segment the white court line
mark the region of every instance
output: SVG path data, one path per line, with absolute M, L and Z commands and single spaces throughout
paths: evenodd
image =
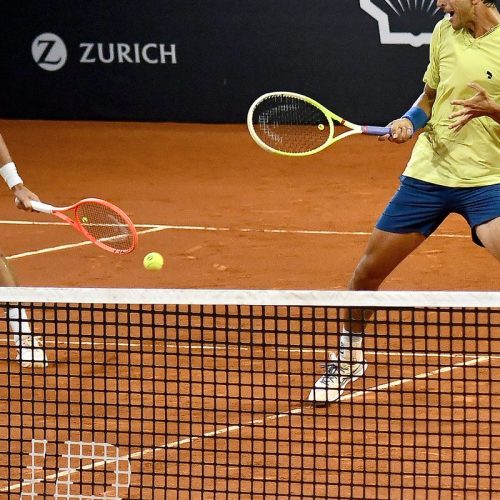
M 404 357 L 413 357 L 418 358 L 422 357 L 435 358 L 476 358 L 478 354 L 458 353 L 416 352 L 398 351 L 366 350 L 364 353 L 371 356 Z M 86 346 L 90 347 L 103 346 L 108 346 L 108 348 L 119 347 L 126 347 L 130 349 L 142 349 L 151 347 L 155 344 L 144 341 L 135 343 L 131 342 L 88 341 L 69 341 L 59 340 L 56 346 Z M 188 350 L 229 351 L 233 350 L 237 352 L 255 350 L 256 346 L 251 346 L 245 347 L 237 345 L 232 346 L 211 344 L 187 344 L 167 342 L 164 347 L 171 350 Z M 284 347 L 262 346 L 262 349 L 270 350 L 274 350 L 278 352 L 306 354 L 319 353 L 328 351 L 327 349 L 311 348 L 290 348 Z M 10 346 L 8 339 L 0 339 L 0 345 Z M 57 342 L 49 340 L 45 340 L 44 344 L 47 346 L 51 345 L 55 346 Z M 500 355 L 494 355 L 492 354 L 487 356 L 493 360 L 500 359 Z M 310 362 L 317 362 L 317 359 L 311 359 Z M 151 352 L 150 354 L 158 354 L 158 352 Z M 142 351 L 143 354 L 148 354 L 146 351 Z M 105 349 L 103 352 L 111 353 Z
M 238 228 L 207 226 L 171 225 L 139 224 L 135 224 L 136 228 L 143 228 L 143 230 L 139 230 L 137 234 L 144 234 L 168 230 L 202 231 L 211 232 L 231 232 L 250 233 L 273 234 L 310 235 L 325 235 L 330 236 L 334 235 L 345 236 L 369 236 L 371 232 L 357 231 L 310 230 L 303 230 L 283 229 L 277 228 L 273 229 L 259 228 Z M 70 249 L 92 244 L 90 241 L 78 242 L 80 243 L 61 245 L 52 247 L 48 247 L 34 251 L 20 253 L 5 257 L 8 261 L 26 257 Z M 63 222 L 54 222 L 18 221 L 0 220 L 0 224 L 11 225 L 63 226 L 68 226 L 68 224 Z M 453 238 L 470 238 L 466 235 L 454 234 L 434 234 L 430 237 Z
M 151 448 L 120 457 L 123 459 L 131 460 L 150 455 L 163 450 L 174 448 L 178 448 L 183 445 L 204 439 L 241 430 L 244 428 L 262 424 L 268 421 L 281 419 L 295 414 L 299 414 L 303 412 L 304 407 L 300 407 L 291 410 L 288 412 L 271 415 L 262 419 L 255 419 L 242 424 L 229 426 L 205 433 L 199 436 L 191 436 L 178 441 L 167 443 L 155 448 Z M 483 356 L 466 361 L 458 363 L 428 372 L 419 374 L 412 378 L 404 378 L 363 390 L 350 393 L 340 398 L 339 402 L 348 401 L 366 394 L 373 393 L 408 383 L 413 382 L 451 371 L 456 368 L 478 364 L 486 360 L 490 359 L 490 356 Z M 106 465 L 107 460 L 102 460 L 84 466 L 44 476 L 40 478 L 30 481 L 26 481 L 2 488 L 0 492 L 17 490 L 27 486 L 56 479 L 70 475 L 81 471 L 98 468 Z
M 231 232 L 254 233 L 283 234 L 325 235 L 356 236 L 369 236 L 372 232 L 360 231 L 346 231 L 324 230 L 284 229 L 286 228 L 235 228 L 220 226 L 204 226 L 182 225 L 146 224 L 134 224 L 136 228 L 151 229 L 143 233 L 167 230 L 202 231 L 213 232 Z M 50 226 L 68 226 L 66 222 L 24 221 L 20 221 L 0 220 L 0 224 L 11 225 L 27 225 Z M 435 233 L 431 237 L 452 238 L 469 238 L 470 235 L 442 233 Z
M 13 260 L 21 258 L 26 257 L 54 252 L 69 249 L 94 244 L 87 240 L 85 241 L 73 244 L 59 245 L 60 246 L 49 247 L 42 249 L 12 255 L 5 258 L 8 260 Z M 160 231 L 163 230 L 156 227 L 151 228 L 143 230 L 138 232 L 138 234 L 143 234 Z

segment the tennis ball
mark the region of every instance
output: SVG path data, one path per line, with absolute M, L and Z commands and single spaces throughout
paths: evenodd
M 84 215 L 81 219 L 81 222 L 84 223 L 88 223 L 88 218 L 85 216 Z
M 162 269 L 164 262 L 163 256 L 156 252 L 151 252 L 146 255 L 143 260 L 143 265 L 146 270 L 153 270 L 157 271 Z
M 318 128 L 320 131 L 324 130 L 325 126 L 323 124 L 319 124 L 318 127 Z

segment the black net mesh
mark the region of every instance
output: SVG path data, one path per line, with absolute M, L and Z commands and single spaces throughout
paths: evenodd
M 165 304 L 147 304 L 162 299 L 161 291 L 153 290 L 145 297 L 135 290 L 109 291 L 109 303 L 91 303 L 71 302 L 71 292 L 62 293 L 68 302 L 41 301 L 23 302 L 31 330 L 42 339 L 49 366 L 44 369 L 26 369 L 18 363 L 8 326 L 21 304 L 3 299 L 8 318 L 1 323 L 4 334 L 0 363 L 0 496 L 34 498 L 358 498 L 498 498 L 500 494 L 500 338 L 500 307 L 412 307 L 412 294 L 405 295 L 408 305 L 378 307 L 366 325 L 363 349 L 367 369 L 357 380 L 346 385 L 337 401 L 320 407 L 309 400 L 310 391 L 325 371 L 329 353 L 337 351 L 341 308 L 335 305 L 181 305 L 166 297 Z M 136 304 L 138 296 L 146 303 Z

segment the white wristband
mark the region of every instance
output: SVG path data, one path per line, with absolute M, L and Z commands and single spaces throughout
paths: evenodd
M 9 162 L 0 168 L 0 174 L 10 189 L 16 185 L 24 183 L 23 182 L 20 176 L 19 176 L 14 162 Z

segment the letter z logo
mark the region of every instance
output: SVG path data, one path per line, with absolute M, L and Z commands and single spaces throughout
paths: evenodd
M 32 56 L 36 64 L 43 69 L 49 71 L 57 71 L 66 63 L 67 57 L 67 52 L 66 47 L 62 39 L 58 36 L 52 33 L 43 33 L 35 38 L 31 45 Z

